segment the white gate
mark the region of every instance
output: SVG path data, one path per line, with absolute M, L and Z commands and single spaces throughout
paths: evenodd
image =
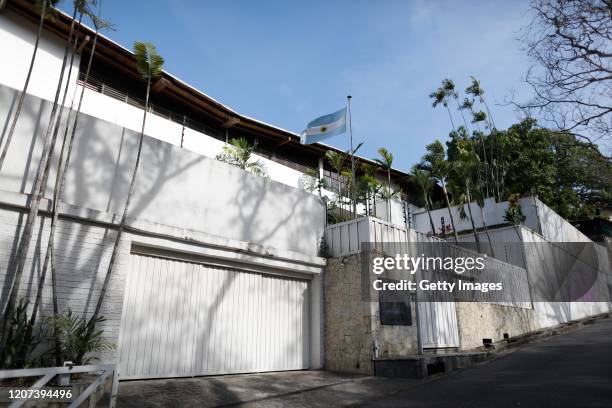
M 448 348 L 459 347 L 459 340 L 455 302 L 419 302 L 417 306 L 419 314 L 419 326 L 421 341 L 422 348 Z
M 120 378 L 151 378 L 304 369 L 309 368 L 309 319 L 308 282 L 304 280 L 249 272 L 228 268 L 144 255 L 130 254 L 120 339 Z

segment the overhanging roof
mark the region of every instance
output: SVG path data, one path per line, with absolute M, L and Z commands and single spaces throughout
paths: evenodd
M 229 124 L 233 127 L 274 138 L 281 142 L 287 142 L 304 151 L 322 157 L 328 150 L 343 152 L 339 149 L 322 143 L 317 143 L 309 145 L 301 145 L 299 135 L 295 133 L 239 113 L 164 70 L 159 81 L 165 81 L 162 87 L 164 92 L 182 100 L 189 105 L 196 107 L 220 125 Z M 142 81 L 136 67 L 136 61 L 133 52 L 99 33 L 96 49 L 96 56 L 104 61 L 131 80 Z M 73 18 L 59 9 L 57 18 L 45 22 L 45 29 L 67 40 Z M 6 6 L 38 24 L 40 15 L 31 2 L 21 0 L 9 0 Z M 91 47 L 91 41 L 87 42 L 86 37 L 93 38 L 95 31 L 91 28 L 83 24 L 79 34 L 81 40 L 86 39 L 85 48 Z M 392 176 L 396 181 L 409 182 L 410 175 L 396 169 L 392 169 Z M 361 156 L 356 156 L 360 160 L 381 167 L 375 161 Z

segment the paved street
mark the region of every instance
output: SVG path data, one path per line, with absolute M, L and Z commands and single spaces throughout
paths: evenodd
M 529 345 L 511 354 L 487 364 L 460 371 L 452 375 L 428 382 L 386 398 L 364 404 L 370 407 L 487 407 L 612 407 L 612 318 L 595 322 L 591 325 L 569 333 L 554 337 Z
M 119 390 L 119 407 L 214 407 L 234 405 L 253 407 L 320 407 L 343 406 L 384 407 L 481 407 L 485 408 L 508 407 L 612 407 L 612 319 L 605 319 L 567 333 L 536 342 L 491 362 L 435 379 L 420 380 L 412 379 L 393 379 L 339 374 L 322 371 L 302 371 L 176 379 L 121 382 Z

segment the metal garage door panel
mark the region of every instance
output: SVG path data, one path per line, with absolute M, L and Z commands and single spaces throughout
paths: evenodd
M 309 367 L 309 326 L 308 283 L 302 280 L 244 272 L 239 270 L 134 254 L 131 257 L 127 279 L 120 343 L 120 378 L 165 377 L 297 369 L 304 369 Z

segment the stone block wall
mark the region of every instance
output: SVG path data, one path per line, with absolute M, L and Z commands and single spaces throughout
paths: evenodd
M 536 329 L 534 309 L 521 308 L 487 303 L 475 302 L 456 302 L 456 307 L 459 332 L 460 350 L 467 350 L 473 349 L 483 345 L 482 339 L 486 338 L 491 339 L 495 342 L 503 340 L 505 332 L 511 337 L 523 334 L 532 331 Z
M 363 302 L 361 294 L 361 254 L 328 259 L 325 274 L 325 368 L 332 371 L 373 374 L 373 366 L 372 361 L 373 353 L 372 316 L 369 302 Z
M 380 311 L 377 292 L 372 288 L 373 275 L 368 275 L 368 282 L 363 282 L 362 262 L 368 262 L 368 256 L 359 254 L 329 259 L 326 268 L 325 279 L 325 366 L 327 370 L 374 375 L 373 359 L 379 358 L 403 357 L 418 354 L 418 347 L 415 305 L 411 303 L 412 322 L 411 326 L 382 325 L 380 321 Z M 371 287 L 369 301 L 362 296 L 362 285 Z

